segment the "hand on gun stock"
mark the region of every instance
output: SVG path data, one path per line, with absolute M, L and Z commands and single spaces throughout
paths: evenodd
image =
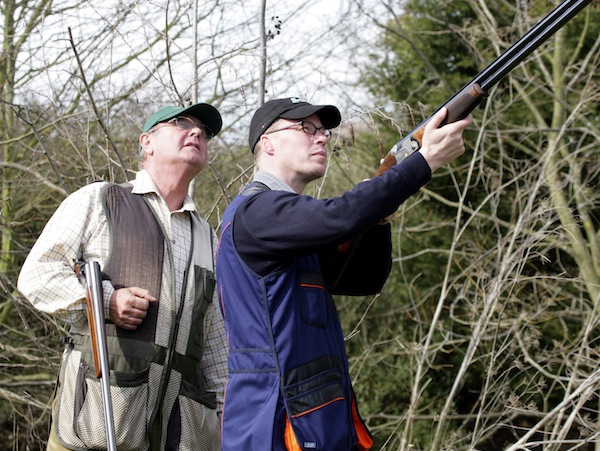
M 446 107 L 441 107 L 422 127 L 423 131 L 422 136 L 422 145 L 419 150 L 428 164 L 432 172 L 449 163 L 464 154 L 465 150 L 465 145 L 462 137 L 463 131 L 472 123 L 472 116 L 470 113 L 466 118 L 450 123 L 445 122 L 448 111 Z M 379 224 L 385 224 L 389 222 L 393 219 L 394 213 L 379 222 Z M 382 167 L 377 175 L 381 175 L 387 167 Z
M 495 85 L 504 77 L 525 60 L 530 54 L 593 0 L 565 0 L 520 38 L 495 60 L 449 99 L 439 110 L 422 123 L 412 132 L 396 143 L 382 160 L 376 175 L 380 175 L 394 165 L 405 159 L 413 153 L 421 149 L 425 132 L 429 123 L 444 109 L 448 112 L 446 118 L 436 123 L 443 128 L 445 123 L 456 123 L 468 118 L 470 113 L 487 97 L 490 88 Z M 446 164 L 442 162 L 433 162 L 434 166 Z
M 109 310 L 110 320 L 117 326 L 126 330 L 134 330 L 139 327 L 147 315 L 147 311 L 151 302 L 156 302 L 156 298 L 151 295 L 148 290 L 137 287 L 128 287 L 115 290 L 112 294 L 110 299 Z

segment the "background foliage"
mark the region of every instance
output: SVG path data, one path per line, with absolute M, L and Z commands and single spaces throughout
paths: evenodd
M 69 192 L 97 179 L 124 181 L 137 169 L 137 139 L 146 116 L 164 104 L 204 101 L 217 105 L 226 119 L 224 130 L 211 144 L 211 162 L 194 185 L 194 197 L 205 218 L 218 230 L 222 210 L 253 173 L 246 138 L 249 116 L 264 98 L 300 95 L 315 103 L 335 103 L 345 116 L 333 139 L 327 175 L 307 191 L 317 197 L 332 197 L 374 174 L 382 155 L 555 6 L 552 1 L 414 1 L 362 0 L 293 2 L 224 0 L 151 3 L 32 0 L 0 2 L 4 23 L 0 61 L 0 197 L 2 241 L 0 251 L 0 435 L 12 449 L 43 449 L 64 326 L 32 308 L 14 288 L 21 264 L 50 215 Z M 352 373 L 363 415 L 373 431 L 377 449 L 400 450 L 594 449 L 599 447 L 600 186 L 600 84 L 600 11 L 594 2 L 493 89 L 466 135 L 468 152 L 454 164 L 435 173 L 433 181 L 402 206 L 393 220 L 395 250 L 393 271 L 383 291 L 376 297 L 335 299 L 347 338 Z

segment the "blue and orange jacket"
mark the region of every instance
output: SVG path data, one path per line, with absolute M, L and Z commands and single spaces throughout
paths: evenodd
M 350 263 L 337 291 L 347 294 L 365 294 L 378 291 L 387 278 L 391 263 L 391 243 L 389 226 L 372 226 L 380 219 L 395 211 L 399 204 L 429 180 L 430 172 L 424 160 L 411 158 L 414 167 L 393 168 L 373 183 L 365 183 L 334 200 L 321 200 L 283 191 L 273 191 L 255 182 L 233 201 L 224 214 L 216 266 L 219 298 L 229 342 L 229 373 L 223 413 L 222 446 L 224 451 L 245 449 L 276 450 L 325 450 L 330 451 L 369 450 L 372 445 L 372 438 L 360 416 L 350 378 L 343 334 L 330 292 L 333 287 L 328 279 L 327 244 L 338 244 L 357 234 L 364 234 L 353 258 L 363 264 Z M 375 201 L 365 203 L 373 195 Z M 348 219 L 348 211 L 356 214 Z

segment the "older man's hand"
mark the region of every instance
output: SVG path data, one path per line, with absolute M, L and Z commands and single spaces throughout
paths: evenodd
M 116 290 L 111 294 L 109 309 L 110 320 L 119 327 L 128 330 L 135 330 L 142 322 L 147 315 L 147 311 L 151 302 L 158 301 L 145 289 L 137 287 L 129 287 Z

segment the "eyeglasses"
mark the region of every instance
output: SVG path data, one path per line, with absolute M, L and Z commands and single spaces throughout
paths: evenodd
M 166 121 L 156 125 L 164 124 L 173 125 L 183 130 L 190 130 L 196 127 L 202 131 L 201 135 L 204 140 L 208 141 L 214 137 L 212 131 L 205 125 L 186 116 L 179 116 Z
M 331 131 L 323 127 L 318 127 L 310 121 L 298 121 L 298 122 L 282 128 L 266 132 L 265 134 L 269 134 L 285 130 L 290 129 L 299 125 L 301 125 L 303 131 L 308 134 L 314 136 L 318 130 L 323 133 L 327 140 L 329 140 L 331 136 Z

